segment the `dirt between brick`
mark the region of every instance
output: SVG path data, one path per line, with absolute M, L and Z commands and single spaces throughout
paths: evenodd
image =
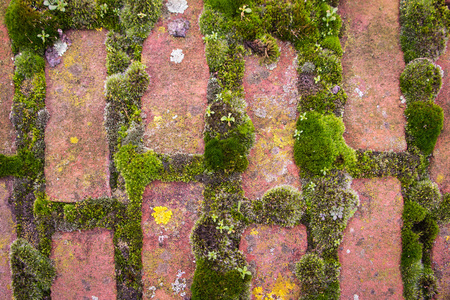
M 348 100 L 345 107 L 344 120 L 346 128 L 344 137 L 348 145 L 356 149 L 370 149 L 376 151 L 394 151 L 398 152 L 406 150 L 406 143 L 404 135 L 405 118 L 403 114 L 404 109 L 400 100 L 399 77 L 405 66 L 399 42 L 400 27 L 399 22 L 399 1 L 386 0 L 372 1 L 341 0 L 338 12 L 343 18 L 344 36 L 341 40 L 344 52 L 342 60 L 343 70 L 343 86 L 348 96 Z

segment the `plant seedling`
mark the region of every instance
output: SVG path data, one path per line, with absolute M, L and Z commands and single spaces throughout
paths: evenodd
M 245 13 L 250 13 L 252 12 L 251 7 L 250 9 L 247 5 L 244 5 L 238 9 L 241 11 L 241 20 L 245 17 Z
M 237 269 L 241 274 L 242 279 L 245 279 L 245 275 L 250 275 L 250 276 L 252 275 L 250 271 L 247 268 L 247 266 L 243 266 L 245 267 L 243 268 L 238 267 Z
M 228 113 L 228 116 L 222 116 L 221 121 L 225 121 L 228 122 L 228 126 L 231 126 L 231 122 L 235 122 L 235 118 L 233 117 L 231 113 Z
M 37 37 L 41 38 L 44 44 L 45 44 L 45 42 L 46 38 L 50 37 L 48 36 L 50 35 L 44 32 L 46 31 L 42 30 L 42 33 L 37 35 Z

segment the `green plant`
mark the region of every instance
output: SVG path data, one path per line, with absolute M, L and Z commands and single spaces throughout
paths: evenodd
M 208 253 L 208 260 L 213 260 L 217 259 L 217 252 L 215 251 L 211 251 L 209 252 Z
M 245 267 L 243 268 L 238 267 L 237 270 L 238 271 L 240 272 L 242 279 L 246 279 L 245 278 L 246 275 L 250 275 L 250 276 L 252 275 L 250 271 L 247 268 L 247 266 L 243 266 Z
M 241 15 L 241 20 L 244 19 L 245 15 L 246 14 L 250 14 L 252 12 L 251 8 L 246 5 L 241 6 L 243 7 L 239 7 L 239 9 L 241 12 L 240 17 Z
M 439 57 L 444 50 L 448 36 L 448 31 L 450 19 L 450 13 L 445 4 L 445 0 L 400 0 L 400 13 L 401 33 L 400 40 L 406 64 L 407 63 L 417 58 L 423 57 L 435 60 Z
M 303 170 L 311 172 L 313 174 L 318 174 L 325 169 L 330 169 L 334 166 L 339 166 L 352 165 L 356 159 L 354 151 L 346 145 L 342 135 L 344 131 L 344 126 L 342 120 L 333 115 L 322 115 L 316 112 L 306 112 L 306 119 L 297 121 L 297 130 L 302 134 L 296 138 L 294 146 L 294 158 L 296 163 Z
M 400 77 L 400 88 L 408 103 L 416 101 L 434 101 L 434 99 L 438 93 L 442 85 L 442 78 L 443 72 L 441 68 L 429 59 L 423 58 L 418 58 L 408 63 Z
M 232 137 L 224 140 L 220 140 L 216 138 L 210 140 L 206 142 L 205 149 L 205 162 L 208 168 L 212 170 L 225 170 L 228 172 L 241 172 L 245 170 L 248 165 L 248 161 L 245 154 L 246 150 L 243 144 L 239 142 L 236 138 Z
M 14 298 L 19 300 L 32 299 L 43 299 L 50 294 L 50 290 L 53 279 L 56 274 L 55 270 L 50 260 L 33 247 L 29 242 L 24 239 L 19 238 L 11 244 L 10 261 L 12 276 L 12 285 Z
M 65 8 L 68 4 L 63 1 L 65 0 L 44 0 L 43 4 L 46 6 L 48 6 L 49 10 L 58 10 L 62 12 L 65 12 Z
M 405 111 L 405 114 L 408 122 L 406 126 L 406 132 L 410 137 L 408 140 L 408 146 L 417 146 L 426 156 L 433 152 L 437 139 L 443 127 L 443 119 L 444 117 L 442 108 L 430 101 L 426 102 L 417 101 L 409 104 Z
M 235 122 L 235 119 L 230 112 L 229 114 L 228 112 L 228 116 L 222 116 L 221 121 L 223 122 L 227 122 L 229 127 L 230 125 L 231 127 L 231 122 Z

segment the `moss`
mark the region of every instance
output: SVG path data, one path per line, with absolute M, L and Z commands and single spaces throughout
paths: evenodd
M 400 0 L 400 13 L 401 33 L 400 40 L 405 62 L 407 63 L 417 58 L 423 57 L 435 60 L 442 54 L 445 48 L 448 34 L 448 26 L 450 18 L 450 13 L 445 5 L 445 0 Z
M 410 200 L 415 202 L 419 204 L 430 212 L 437 210 L 441 202 L 442 198 L 438 185 L 430 180 L 423 180 L 415 183 L 411 188 L 406 194 L 406 195 Z
M 42 5 L 38 5 L 34 1 L 22 0 L 12 0 L 6 11 L 5 18 L 5 23 L 8 29 L 8 33 L 11 40 L 13 53 L 17 53 L 29 49 L 37 52 L 43 54 L 44 50 L 56 39 L 57 33 L 56 29 L 57 25 L 53 22 L 52 18 Z M 49 36 L 44 40 L 37 36 L 43 32 Z
M 300 299 L 306 300 L 307 299 L 339 299 L 340 293 L 338 281 L 339 273 L 339 264 L 334 261 L 327 261 L 315 253 L 306 253 L 296 265 L 296 273 L 297 277 L 301 283 L 302 296 Z M 337 290 L 336 287 L 336 282 L 337 284 Z
M 16 68 L 15 73 L 19 76 L 24 79 L 31 79 L 37 73 L 44 71 L 45 63 L 44 59 L 40 56 L 29 50 L 26 50 L 21 53 L 15 57 L 15 61 L 14 63 Z
M 349 166 L 353 164 L 355 160 L 355 151 L 346 145 L 342 135 L 344 131 L 344 126 L 342 120 L 332 115 L 321 115 L 314 111 L 306 112 L 298 119 L 296 132 L 294 135 L 295 139 L 294 150 L 294 158 L 297 165 L 303 170 L 316 175 L 330 169 L 334 166 Z
M 164 168 L 164 172 L 161 176 L 161 181 L 171 182 L 178 181 L 187 182 L 198 181 L 202 180 L 204 174 L 206 170 L 205 168 L 204 159 L 203 155 L 191 155 L 177 154 L 172 156 L 158 155 L 162 163 Z
M 337 13 L 337 8 L 333 8 L 326 3 L 322 3 L 318 5 L 318 14 L 319 12 L 318 21 L 318 26 L 320 31 L 323 38 L 330 36 L 338 36 L 342 25 L 342 21 L 340 17 Z
M 121 12 L 120 17 L 122 25 L 125 30 L 127 36 L 134 39 L 138 39 L 140 44 L 149 34 L 151 29 L 154 25 L 158 19 L 161 12 L 162 2 L 161 0 L 124 0 L 124 6 Z
M 205 4 L 203 12 L 199 20 L 200 30 L 203 36 L 211 35 L 215 33 L 221 36 L 228 32 L 227 25 L 227 21 L 226 23 L 225 17 L 222 13 L 214 9 L 209 5 Z
M 410 62 L 405 68 L 400 77 L 400 88 L 408 103 L 416 101 L 434 101 L 434 99 L 438 93 L 442 85 L 442 78 L 443 72 L 441 68 L 430 60 L 425 58 L 419 58 Z
M 320 41 L 320 45 L 324 48 L 328 49 L 334 52 L 337 56 L 341 57 L 343 54 L 343 52 L 340 41 L 338 36 L 331 35 L 326 37 L 322 40 Z
M 339 89 L 339 91 L 335 94 L 331 91 L 327 89 L 324 89 L 315 94 L 302 96 L 299 102 L 299 110 L 301 113 L 313 110 L 317 112 L 322 114 L 326 114 L 333 113 L 338 116 L 341 116 L 343 112 L 344 106 L 347 100 L 347 95 L 343 89 Z
M 446 193 L 443 197 L 443 198 L 438 208 L 433 212 L 439 224 L 446 224 L 450 222 L 450 194 Z
M 225 299 L 229 300 L 236 299 L 247 299 L 246 295 L 248 292 L 251 279 L 251 276 L 247 275 L 246 274 L 243 280 L 239 271 L 235 269 L 228 271 L 217 270 L 212 267 L 214 265 L 205 260 L 197 258 L 197 266 L 194 275 L 193 283 L 191 287 L 192 295 L 192 299 Z
M 299 192 L 290 186 L 280 186 L 267 191 L 261 199 L 253 201 L 253 212 L 256 218 L 255 223 L 273 225 L 277 225 L 287 227 L 292 227 L 298 224 L 304 213 L 306 206 Z
M 119 50 L 118 50 L 114 52 L 108 52 L 106 60 L 107 74 L 111 75 L 115 73 L 120 73 L 125 72 L 131 61 L 130 57 L 123 51 Z
M 332 173 L 328 176 L 324 178 L 317 178 L 313 180 L 307 185 L 303 193 L 305 201 L 308 206 L 308 233 L 311 237 L 309 245 L 326 259 L 337 259 L 337 250 L 342 240 L 343 232 L 347 225 L 348 221 L 355 211 L 359 203 L 356 193 L 348 188 L 348 179 L 342 174 L 338 172 Z
M 242 89 L 241 87 L 245 69 L 245 62 L 243 56 L 244 50 L 242 46 L 233 45 L 230 45 L 224 62 L 217 71 L 218 72 L 217 77 L 219 83 L 223 89 L 234 91 Z
M 18 300 L 33 299 L 43 299 L 50 295 L 50 290 L 53 279 L 56 274 L 55 270 L 50 260 L 44 256 L 27 241 L 19 238 L 11 244 L 10 262 L 12 274 L 12 285 L 14 298 Z
M 205 53 L 210 72 L 214 72 L 218 70 L 225 61 L 226 59 L 226 55 L 228 51 L 228 44 L 226 40 L 221 38 L 218 38 L 216 33 L 210 35 L 206 35 L 204 39 L 206 43 L 205 49 Z
M 415 146 L 421 150 L 426 156 L 432 153 L 438 137 L 443 127 L 443 111 L 441 107 L 431 102 L 413 102 L 406 108 L 405 113 L 408 122 L 406 126 L 406 131 L 409 136 L 408 140 L 408 148 Z
M 245 153 L 246 149 L 237 139 L 232 137 L 222 140 L 215 138 L 208 141 L 205 146 L 205 162 L 207 167 L 212 170 L 225 170 L 228 172 L 243 172 L 247 168 L 248 164 L 248 160 L 244 153 Z
M 213 9 L 218 11 L 224 14 L 228 17 L 232 17 L 236 16 L 241 13 L 240 12 L 239 8 L 246 4 L 247 6 L 251 6 L 251 1 L 239 0 L 209 0 L 205 1 L 207 5 L 211 6 Z

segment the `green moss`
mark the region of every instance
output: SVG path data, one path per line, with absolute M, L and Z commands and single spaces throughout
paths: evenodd
M 426 156 L 433 152 L 436 141 L 443 127 L 443 111 L 441 107 L 431 102 L 413 102 L 406 108 L 405 113 L 408 122 L 406 126 L 406 131 L 409 136 L 408 143 L 408 147 L 415 146 L 421 150 Z
M 232 17 L 236 16 L 241 13 L 240 12 L 239 8 L 243 6 L 244 4 L 248 6 L 251 6 L 251 1 L 239 0 L 209 0 L 205 1 L 205 3 L 213 8 L 213 9 L 218 11 L 224 14 L 228 17 Z
M 133 201 L 140 201 L 145 187 L 147 185 L 153 180 L 159 179 L 164 166 L 153 151 L 142 153 L 137 153 L 135 145 L 127 144 L 129 145 L 122 146 L 115 155 L 115 162 L 118 170 L 125 180 L 126 189 L 129 197 Z
M 226 59 L 226 55 L 228 51 L 228 44 L 226 40 L 218 37 L 216 33 L 210 35 L 206 35 L 204 39 L 206 43 L 205 50 L 206 57 L 210 72 L 214 72 L 218 70 L 224 64 Z
M 120 73 L 125 72 L 131 61 L 130 57 L 123 51 L 119 50 L 115 52 L 108 52 L 106 60 L 107 74 L 111 75 L 115 73 Z
M 411 188 L 406 194 L 406 195 L 410 200 L 415 202 L 419 204 L 430 212 L 435 211 L 439 206 L 441 202 L 442 198 L 438 185 L 430 180 L 423 180 L 415 183 Z
M 330 261 L 328 262 L 315 253 L 309 253 L 304 255 L 296 265 L 296 275 L 300 282 L 301 282 L 302 300 L 311 299 L 339 299 L 340 294 L 339 283 L 339 264 L 335 261 Z
M 215 33 L 221 36 L 228 32 L 227 26 L 227 22 L 223 13 L 213 9 L 210 5 L 205 4 L 203 12 L 199 20 L 200 30 L 203 36 L 211 35 Z
M 354 150 L 350 148 L 346 145 L 342 135 L 344 131 L 344 125 L 342 120 L 333 115 L 322 115 L 314 111 L 306 112 L 298 119 L 296 128 L 294 150 L 294 158 L 296 163 L 302 170 L 315 174 L 321 174 L 325 171 L 330 169 L 335 166 L 341 166 L 352 165 L 356 160 Z
M 299 112 L 305 112 L 313 110 L 319 113 L 323 114 L 334 113 L 335 115 L 339 115 L 343 112 L 344 106 L 347 100 L 347 95 L 343 89 L 341 89 L 335 94 L 327 89 L 323 89 L 315 94 L 310 95 L 302 96 L 299 102 Z
M 253 201 L 253 212 L 255 216 L 255 222 L 260 224 L 277 225 L 287 227 L 292 227 L 298 224 L 304 213 L 306 206 L 299 192 L 290 186 L 280 186 L 267 191 L 261 199 Z
M 400 40 L 405 62 L 407 63 L 417 58 L 423 57 L 435 60 L 442 54 L 445 48 L 448 35 L 448 27 L 450 19 L 450 13 L 446 6 L 444 0 L 400 0 L 400 13 L 401 33 Z
M 433 213 L 437 220 L 440 224 L 446 224 L 450 222 L 450 194 L 446 193 L 443 197 L 443 198 L 439 206 L 436 211 L 433 212 Z
M 6 11 L 5 18 L 5 23 L 8 29 L 8 33 L 11 40 L 13 53 L 17 53 L 29 49 L 42 54 L 47 46 L 51 45 L 56 38 L 57 34 L 57 27 L 54 23 L 50 14 L 41 5 L 37 5 L 34 1 L 22 0 L 12 0 Z M 44 31 L 48 36 L 44 41 L 38 35 Z
M 120 14 L 120 18 L 122 25 L 125 30 L 127 36 L 131 38 L 136 39 L 141 43 L 149 34 L 151 29 L 154 25 L 158 19 L 161 12 L 162 2 L 161 0 L 124 0 L 124 6 Z
M 31 79 L 37 73 L 44 71 L 45 64 L 44 58 L 40 56 L 29 50 L 25 50 L 15 57 L 15 61 L 14 63 L 16 68 L 14 73 L 20 76 L 24 79 Z
M 239 299 L 247 299 L 246 295 L 248 294 L 249 286 L 251 280 L 251 276 L 245 274 L 244 280 L 241 276 L 240 272 L 235 269 L 228 271 L 219 270 L 215 269 L 213 264 L 201 258 L 197 258 L 196 269 L 194 275 L 193 283 L 191 287 L 192 295 L 192 300 L 201 299 L 215 299 L 219 300 L 222 299 L 226 300 Z
M 12 274 L 12 286 L 14 298 L 18 300 L 39 299 L 43 299 L 50 294 L 50 290 L 53 279 L 56 274 L 55 270 L 50 260 L 33 247 L 30 243 L 23 239 L 18 239 L 11 244 L 10 262 Z
M 343 52 L 340 41 L 338 36 L 331 35 L 332 36 L 328 35 L 330 36 L 326 36 L 323 40 L 320 41 L 320 45 L 324 48 L 328 49 L 334 52 L 337 56 L 341 57 L 343 53 Z
M 442 85 L 442 78 L 443 72 L 441 68 L 430 60 L 425 58 L 420 58 L 412 61 L 406 66 L 400 77 L 400 88 L 408 103 L 416 101 L 434 101 L 434 99 L 438 93 Z
M 246 150 L 244 146 L 235 138 L 232 137 L 222 140 L 215 138 L 208 141 L 205 146 L 205 154 L 204 154 L 206 166 L 211 170 L 225 170 L 230 173 L 233 172 L 243 172 L 247 168 L 248 164 L 248 160 L 245 154 Z

